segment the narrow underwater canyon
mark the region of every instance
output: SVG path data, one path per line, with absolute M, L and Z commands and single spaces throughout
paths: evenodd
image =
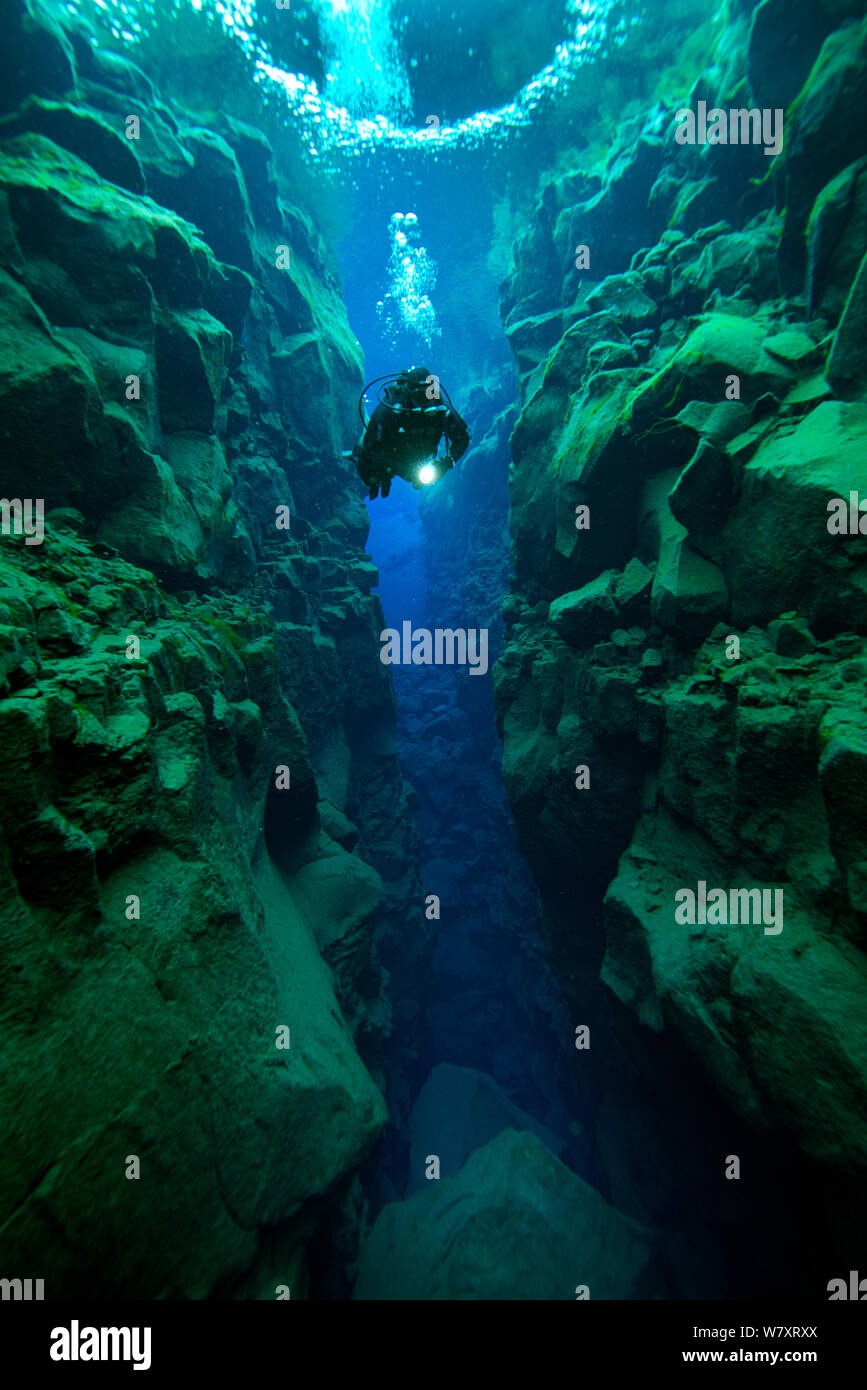
M 409 82 L 401 120 L 357 116 L 360 150 L 292 121 L 214 11 L 173 2 L 129 34 L 84 5 L 5 0 L 0 156 L 0 493 L 0 856 L 3 950 L 0 1193 L 0 1280 L 41 1278 L 51 1299 L 387 1301 L 827 1299 L 834 1279 L 867 1266 L 867 733 L 867 338 L 867 17 L 858 0 L 731 0 L 721 7 L 608 4 L 602 39 L 537 118 L 532 77 L 590 6 L 458 6 L 463 57 L 448 57 L 449 14 L 438 4 L 377 32 L 379 6 L 363 3 L 370 114 L 397 44 Z M 352 458 L 367 381 L 411 360 L 441 374 L 471 432 L 470 449 L 434 486 L 368 500 Z M 261 38 L 352 111 L 341 6 L 300 7 L 289 36 L 273 6 L 255 16 Z M 385 660 L 384 635 L 484 632 L 484 661 Z M 531 115 L 462 131 L 472 113 L 511 101 L 520 87 Z M 734 113 L 769 115 L 739 144 Z

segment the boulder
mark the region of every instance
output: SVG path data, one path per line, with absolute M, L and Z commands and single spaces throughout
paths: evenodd
M 439 1160 L 441 1178 L 447 1178 L 457 1174 L 470 1154 L 486 1145 L 506 1129 L 534 1133 L 552 1153 L 559 1156 L 564 1148 L 563 1141 L 544 1125 L 519 1109 L 490 1076 L 470 1068 L 441 1063 L 432 1070 L 415 1103 L 410 1118 L 410 1173 L 407 1196 L 425 1190 L 428 1185 L 425 1172 L 429 1154 L 436 1154 Z
M 581 1285 L 590 1299 L 624 1299 L 650 1297 L 655 1289 L 651 1232 L 608 1205 L 596 1191 L 554 1157 L 535 1135 L 506 1130 L 484 1147 L 475 1151 L 455 1176 L 429 1183 L 424 1191 L 382 1210 L 363 1249 L 354 1300 L 556 1300 L 574 1300 Z
M 661 549 L 651 595 L 651 616 L 659 626 L 670 630 L 679 642 L 686 644 L 700 640 L 720 621 L 726 618 L 729 608 L 729 597 L 724 575 L 718 566 L 693 550 L 683 537 L 672 536 L 665 541 Z
M 626 617 L 642 613 L 648 606 L 654 573 L 635 556 L 626 565 L 623 573 L 616 582 L 614 596 L 618 610 Z
M 562 595 L 551 603 L 548 616 L 551 625 L 566 641 L 575 646 L 587 646 L 615 627 L 618 619 L 618 608 L 614 596 L 615 571 L 607 571 L 578 590 Z
M 378 873 L 359 857 L 323 836 L 320 855 L 292 876 L 292 889 L 295 900 L 309 922 L 319 950 L 333 972 L 339 997 L 347 999 L 359 974 L 370 967 L 371 925 L 382 897 L 382 882 Z

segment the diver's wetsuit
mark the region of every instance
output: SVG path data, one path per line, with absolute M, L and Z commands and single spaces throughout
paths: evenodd
M 388 389 L 389 402 L 378 405 L 366 427 L 363 441 L 356 455 L 359 474 L 369 490 L 371 499 L 376 498 L 381 487 L 383 497 L 388 496 L 393 476 L 400 476 L 418 486 L 417 473 L 420 466 L 433 460 L 445 472 L 462 456 L 469 444 L 470 436 L 466 424 L 457 412 L 439 401 L 427 400 L 426 385 L 429 375 L 426 368 L 418 368 L 406 374 L 407 382 Z M 437 459 L 437 451 L 444 436 L 448 451 L 445 458 Z

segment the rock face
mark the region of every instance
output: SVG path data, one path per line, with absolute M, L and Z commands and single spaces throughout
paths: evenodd
M 0 813 L 4 956 L 0 1220 L 4 1228 L 4 1272 L 37 1268 L 49 1295 L 200 1298 L 216 1293 L 273 1298 L 278 1284 L 303 1297 L 312 1198 L 321 1198 L 355 1171 L 386 1123 L 381 1070 L 391 1022 L 377 946 L 423 909 L 413 827 L 393 748 L 394 701 L 377 642 L 383 622 L 364 545 L 368 522 L 353 469 L 340 455 L 353 441 L 361 362 L 323 245 L 260 133 L 224 116 L 213 132 L 155 95 L 146 76 L 119 56 L 99 55 L 20 4 L 4 7 L 21 31 L 22 83 L 8 88 L 0 139 L 0 244 L 4 306 L 0 367 L 4 533 L 0 545 L 0 747 L 4 766 Z M 45 536 L 22 533 L 28 502 L 41 501 Z M 403 869 L 385 889 L 376 865 L 399 852 Z M 126 138 L 128 114 L 141 114 L 140 139 Z
M 358 1300 L 572 1300 L 579 1298 L 622 1299 L 651 1297 L 656 1290 L 651 1233 L 612 1208 L 591 1188 L 556 1159 L 536 1136 L 507 1129 L 485 1146 L 475 1151 L 455 1176 L 441 1179 L 406 1201 L 383 1208 L 362 1252 L 359 1276 L 353 1297 Z
M 667 1179 L 654 1186 L 624 1154 L 614 1118 L 627 1081 L 626 1054 L 644 1080 L 632 1114 L 631 1141 L 653 1152 L 655 1174 L 678 1163 L 683 1188 L 702 1189 L 699 1223 L 724 1186 L 722 1156 L 754 1142 L 793 1183 L 810 1183 L 804 1241 L 853 1260 L 863 1241 L 867 1079 L 863 689 L 867 666 L 867 560 L 865 412 L 864 128 L 846 116 L 863 83 L 864 26 L 848 7 L 811 6 L 794 90 L 783 92 L 768 37 L 783 8 L 764 0 L 750 27 L 733 26 L 691 94 L 725 108 L 767 100 L 788 103 L 786 143 L 769 180 L 755 180 L 755 150 L 676 144 L 672 113 L 652 109 L 597 168 L 582 151 L 543 187 L 533 229 L 515 245 L 515 269 L 500 294 L 521 377 L 521 410 L 512 437 L 512 587 L 495 687 L 506 783 L 521 841 L 543 897 L 550 946 L 580 1021 L 595 1020 L 595 1041 L 582 1074 L 595 1093 L 595 1129 L 610 1198 L 627 1211 L 673 1225 Z M 761 889 L 779 917 L 678 916 L 679 891 Z M 662 1138 L 666 1075 L 683 1071 L 698 1133 L 674 1125 Z M 824 1263 L 807 1275 L 801 1264 L 791 1285 L 824 1297 Z M 649 211 L 621 228 L 612 212 L 624 199 L 644 208 Z M 711 1281 L 716 1291 L 742 1289 L 729 1269 Z M 720 1157 L 703 1150 L 721 1115 Z M 590 269 L 573 270 L 576 245 L 589 247 Z

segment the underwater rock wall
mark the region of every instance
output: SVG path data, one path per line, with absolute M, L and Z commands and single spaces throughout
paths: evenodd
M 0 543 L 0 708 L 4 1035 L 0 1203 L 5 1269 L 44 1276 L 49 1296 L 275 1296 L 278 1284 L 305 1293 L 305 1250 L 327 1193 L 356 1169 L 386 1123 L 381 1067 L 391 1022 L 379 955 L 421 909 L 416 837 L 394 753 L 394 696 L 379 657 L 380 603 L 369 593 L 378 576 L 363 550 L 369 522 L 352 465 L 340 455 L 353 441 L 362 362 L 324 246 L 260 132 L 225 115 L 208 126 L 158 94 L 143 71 L 20 3 L 3 6 L 16 70 L 7 74 L 0 131 L 0 272 L 6 309 L 0 353 L 0 473 L 4 498 L 24 503 Z
M 856 1257 L 866 1224 L 856 1185 L 867 1169 L 867 973 L 865 960 L 867 759 L 864 725 L 867 660 L 867 381 L 864 356 L 867 231 L 867 27 L 861 4 L 790 4 L 732 5 L 719 47 L 688 90 L 662 91 L 655 107 L 624 120 L 604 165 L 577 148 L 566 172 L 543 179 L 535 217 L 515 248 L 515 269 L 502 288 L 503 319 L 521 375 L 521 412 L 511 438 L 512 592 L 505 604 L 506 641 L 494 678 L 506 783 L 521 841 L 543 897 L 549 945 L 579 1022 L 593 1023 L 591 1051 L 577 1057 L 580 1076 L 596 1099 L 595 1136 L 607 1174 L 606 1196 L 623 1210 L 656 1220 L 695 1220 L 725 1197 L 724 1168 L 739 1126 L 777 1146 L 778 1173 L 807 1181 L 831 1250 Z M 784 149 L 772 163 L 761 146 L 677 143 L 675 111 L 719 107 L 784 109 Z M 767 890 L 761 925 L 727 916 L 734 888 Z M 717 910 L 690 916 L 686 888 L 697 897 L 718 888 Z M 795 64 L 779 63 L 779 44 L 791 31 Z M 684 1207 L 690 1183 L 703 1194 Z M 630 1093 L 629 1127 L 619 1116 Z

